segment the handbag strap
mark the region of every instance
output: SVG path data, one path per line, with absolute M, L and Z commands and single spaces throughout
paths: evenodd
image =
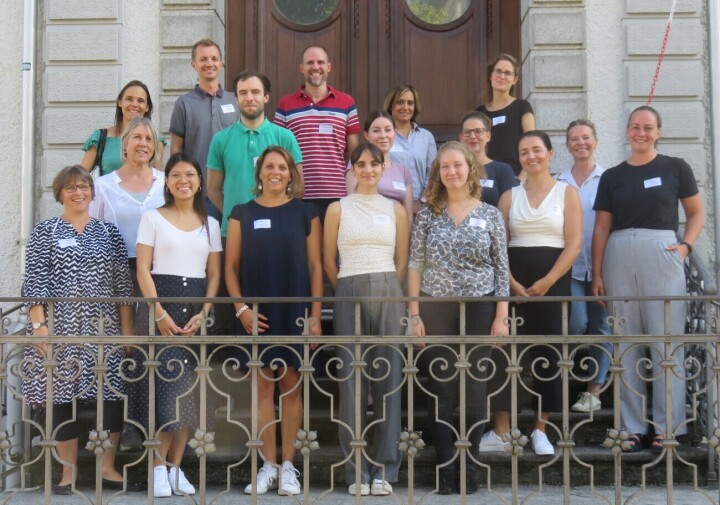
M 98 143 L 97 150 L 96 158 L 94 164 L 98 169 L 101 176 L 102 174 L 102 158 L 106 142 L 108 131 L 107 129 L 100 129 L 100 135 Z

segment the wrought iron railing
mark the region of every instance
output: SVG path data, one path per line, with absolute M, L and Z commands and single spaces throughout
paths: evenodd
M 0 437 L 1 472 L 17 471 L 20 483 L 0 496 L 0 503 L 10 503 L 22 493 L 37 492 L 49 504 L 59 464 L 54 427 L 53 382 L 59 380 L 57 356 L 69 346 L 97 344 L 97 360 L 92 367 L 101 401 L 111 355 L 123 354 L 123 379 L 136 382 L 139 373 L 149 380 L 148 425 L 143 427 L 143 451 L 119 458 L 125 477 L 148 481 L 147 503 L 152 503 L 153 457 L 160 441 L 153 417 L 155 406 L 154 383 L 175 380 L 162 372 L 163 355 L 178 347 L 186 350 L 190 362 L 174 361 L 175 370 L 192 369 L 193 379 L 188 395 L 194 395 L 200 408 L 198 425 L 190 437 L 191 453 L 184 456 L 197 488 L 196 503 L 217 503 L 241 492 L 246 482 L 253 482 L 263 460 L 261 436 L 264 429 L 258 417 L 258 381 L 263 371 L 261 344 L 284 347 L 297 343 L 300 381 L 277 401 L 282 415 L 282 399 L 301 391 L 303 410 L 301 427 L 294 440 L 303 493 L 294 497 L 295 503 L 338 503 L 337 493 L 348 494 L 341 467 L 351 458 L 358 464 L 371 456 L 372 427 L 387 418 L 386 402 L 393 394 L 402 398 L 402 431 L 395 444 L 403 459 L 399 480 L 392 492 L 395 503 L 428 503 L 440 488 L 441 465 L 436 463 L 423 403 L 433 400 L 431 381 L 457 381 L 459 390 L 453 464 L 458 466 L 459 493 L 445 503 L 530 503 L 552 483 L 562 487 L 560 502 L 571 503 L 571 491 L 578 485 L 586 486 L 599 503 L 618 504 L 633 501 L 622 493 L 630 480 L 642 492 L 653 482 L 664 486 L 667 503 L 675 503 L 677 483 L 711 503 L 720 504 L 720 495 L 705 486 L 716 474 L 715 454 L 720 452 L 720 404 L 716 402 L 720 373 L 715 296 L 695 295 L 675 298 L 647 297 L 665 305 L 665 323 L 670 323 L 670 301 L 683 300 L 690 308 L 686 334 L 611 336 L 567 335 L 568 303 L 576 298 L 522 299 L 526 303 L 563 302 L 563 335 L 517 335 L 523 322 L 510 311 L 511 335 L 498 342 L 498 337 L 459 334 L 418 338 L 406 335 L 360 336 L 361 299 L 324 299 L 356 303 L 356 335 L 312 336 L 213 336 L 204 325 L 198 337 L 131 336 L 72 336 L 40 338 L 4 334 L 0 357 L 0 388 L 8 398 L 23 401 L 20 419 L 9 419 Z M 665 439 L 659 452 L 627 453 L 627 437 L 620 414 L 621 395 L 629 365 L 621 360 L 628 349 L 654 342 L 660 343 L 658 356 L 667 385 L 675 379 L 686 382 L 685 423 L 658 426 Z M 533 454 L 526 441 L 536 419 L 519 397 L 524 390 L 532 399 L 539 396 L 527 379 L 548 380 L 544 359 L 526 360 L 532 348 L 546 348 L 556 361 L 562 394 L 562 409 L 547 420 L 546 429 L 555 447 L 555 455 L 543 457 Z M 87 446 L 95 455 L 94 479 L 89 475 L 90 462 L 81 458 L 73 491 L 90 503 L 123 503 L 124 492 L 103 493 L 100 460 L 108 446 L 103 428 L 103 409 L 76 401 L 74 415 L 80 420 L 83 408 L 93 409 L 86 423 L 89 441 Z M 491 389 L 492 379 L 500 370 L 508 372 L 503 391 L 509 391 L 511 427 L 506 454 L 479 453 L 469 440 L 491 421 L 493 400 L 501 389 Z M 590 381 L 588 349 L 609 342 L 613 347 L 609 377 L 603 388 L 603 400 L 613 408 L 581 415 L 570 411 L 576 393 Z M 401 381 L 382 398 L 374 398 L 373 414 L 365 416 L 366 391 L 357 386 L 353 395 L 354 415 L 349 422 L 338 417 L 338 384 L 350 376 L 379 382 L 387 380 L 391 360 L 401 363 Z M 19 382 L 27 378 L 26 346 L 35 346 L 49 344 L 41 366 L 47 379 L 45 405 L 32 406 L 25 402 Z M 467 399 L 463 391 L 473 382 L 487 384 L 486 394 L 491 400 L 475 424 L 466 424 Z M 468 469 L 476 468 L 481 494 L 468 496 Z M 337 446 L 337 432 L 349 433 L 351 451 L 345 455 Z M 469 299 L 422 300 L 427 303 L 452 301 L 459 304 L 462 319 Z M 428 364 L 424 356 L 441 346 L 445 356 Z M 672 412 L 673 391 L 667 386 L 662 407 Z M 387 349 L 392 358 L 370 359 L 373 349 Z M 68 300 L 48 299 L 51 334 L 54 303 Z M 264 299 L 245 302 L 293 302 L 298 299 Z M 650 417 L 650 398 L 643 396 L 644 415 Z M 625 323 L 620 317 L 609 316 L 616 330 Z M 494 348 L 493 358 L 474 350 Z M 355 503 L 361 503 L 361 486 L 356 486 Z M 251 504 L 262 501 L 253 493 L 247 499 Z M 644 372 L 649 360 L 633 365 Z M 405 299 L 372 299 L 384 304 Z M 101 335 L 105 325 L 101 317 L 96 323 Z M 0 304 L 19 303 L 21 299 L 4 299 Z M 300 318 L 297 325 L 307 328 L 308 320 Z M 684 425 L 689 436 L 676 436 Z M 273 367 L 280 371 L 285 363 L 275 361 Z M 647 383 L 657 383 L 659 375 L 647 378 Z M 337 357 L 343 348 L 348 354 L 344 360 Z M 605 298 L 614 303 L 624 303 L 624 299 Z M 125 422 L 134 422 L 125 408 Z M 132 357 L 125 357 L 126 349 L 134 350 Z

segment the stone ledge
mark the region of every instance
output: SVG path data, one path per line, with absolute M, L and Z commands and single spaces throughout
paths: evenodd
M 701 60 L 673 60 L 665 59 L 662 64 L 655 92 L 655 97 L 701 97 L 704 92 L 704 83 L 702 78 L 704 71 Z M 657 65 L 657 61 L 625 61 L 626 93 L 629 98 L 648 98 L 653 78 Z
M 46 0 L 46 17 L 48 21 L 87 20 L 119 20 L 120 16 L 120 9 L 119 0 Z
M 46 103 L 77 102 L 114 102 L 120 87 L 122 69 L 118 66 L 109 67 L 91 66 L 84 67 L 48 66 L 45 73 L 46 79 Z
M 649 55 L 657 57 L 661 49 L 666 27 L 666 20 L 654 19 L 626 19 L 623 23 L 623 29 L 625 49 L 625 54 L 629 56 L 642 56 Z M 665 55 L 679 55 L 694 56 L 703 53 L 703 27 L 698 17 L 691 19 L 676 19 L 673 23 Z
M 100 26 L 96 25 L 90 26 L 66 25 L 49 25 L 46 31 L 47 46 L 45 50 L 46 60 L 50 62 L 57 61 L 121 61 L 121 42 L 122 26 L 116 25 Z
M 52 144 L 83 144 L 95 129 L 112 125 L 114 114 L 114 107 L 46 107 L 44 112 L 42 130 L 42 138 L 46 149 Z

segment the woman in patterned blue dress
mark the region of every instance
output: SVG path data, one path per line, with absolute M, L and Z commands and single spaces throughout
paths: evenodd
M 63 205 L 63 213 L 58 217 L 48 219 L 36 225 L 28 241 L 23 296 L 31 298 L 58 297 L 130 297 L 132 287 L 124 241 L 116 226 L 90 217 L 88 207 L 94 195 L 93 179 L 81 165 L 63 168 L 54 179 L 52 186 L 55 199 Z M 122 475 L 114 469 L 114 457 L 122 425 L 124 385 L 118 373 L 119 364 L 126 354 L 122 347 L 104 346 L 104 363 L 98 363 L 98 347 L 93 344 L 53 344 L 52 355 L 58 365 L 53 371 L 52 400 L 46 397 L 47 374 L 41 363 L 50 350 L 45 343 L 25 347 L 22 390 L 26 403 L 33 405 L 53 404 L 53 433 L 45 433 L 44 438 L 57 440 L 56 448 L 59 459 L 65 462 L 60 483 L 52 488 L 56 494 L 72 494 L 77 471 L 78 429 L 72 406 L 78 400 L 96 401 L 98 394 L 98 379 L 92 368 L 101 364 L 108 367 L 102 386 L 104 429 L 109 430 L 115 447 L 106 449 L 103 459 L 103 483 L 105 487 L 123 488 Z M 132 313 L 130 305 L 107 302 L 87 302 L 61 301 L 55 303 L 51 336 L 48 327 L 48 304 L 43 301 L 28 301 L 30 320 L 27 327 L 27 336 L 44 340 L 53 340 L 59 336 L 100 336 L 99 317 L 103 317 L 104 335 L 132 335 Z M 138 485 L 128 482 L 127 490 L 138 490 Z

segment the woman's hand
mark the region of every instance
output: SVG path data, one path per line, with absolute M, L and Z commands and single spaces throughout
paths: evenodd
M 239 319 L 243 327 L 248 335 L 252 335 L 253 325 L 253 317 L 254 311 L 249 307 L 240 315 Z M 258 333 L 261 334 L 265 332 L 270 326 L 264 321 L 268 321 L 267 317 L 260 313 L 258 313 Z
M 314 337 L 322 335 L 322 329 L 320 321 L 320 318 L 311 316 L 308 321 L 308 329 L 309 335 Z M 317 343 L 310 344 L 310 349 L 314 350 L 318 347 Z
M 526 289 L 527 296 L 544 296 L 554 283 L 554 282 L 546 276 L 537 280 L 533 285 Z
M 603 280 L 600 275 L 594 274 L 593 277 L 591 287 L 591 292 L 593 296 L 605 296 L 605 292 Z M 602 300 L 597 302 L 601 307 L 605 308 L 606 304 Z
M 171 316 L 167 313 L 160 321 L 156 321 L 157 328 L 160 335 L 165 336 L 172 336 L 178 334 L 184 334 L 184 330 L 177 326 Z
M 684 262 L 684 261 L 689 254 L 689 250 L 685 244 L 678 243 L 680 244 L 674 244 L 667 247 L 666 248 L 667 251 L 675 251 L 679 254 L 682 261 Z
M 200 329 L 202 324 L 205 317 L 204 313 L 201 311 L 190 319 L 186 325 L 182 328 L 181 333 L 185 335 L 191 336 L 197 333 Z
M 497 319 L 497 317 L 493 322 L 491 326 L 491 336 L 505 337 L 509 336 L 509 326 L 505 323 L 504 318 Z
M 48 328 L 46 324 L 37 329 L 33 329 L 33 337 L 42 338 L 46 340 L 48 335 Z M 48 343 L 37 343 L 35 345 L 36 349 L 44 355 L 47 356 L 48 347 Z
M 411 334 L 416 337 L 425 337 L 426 333 L 423 321 L 419 315 L 410 316 Z M 426 345 L 425 343 L 417 343 L 416 346 L 423 349 Z
M 524 286 L 518 282 L 511 278 L 510 285 L 511 294 L 514 296 L 521 296 L 525 297 L 529 296 Z

